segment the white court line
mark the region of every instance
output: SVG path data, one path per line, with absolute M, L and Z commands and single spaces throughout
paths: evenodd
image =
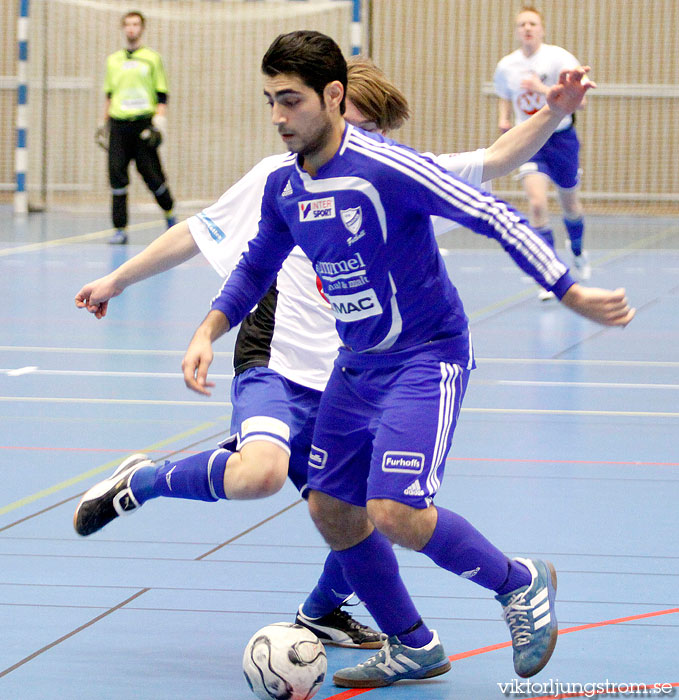
M 22 397 L 0 396 L 0 402 L 61 403 L 112 404 L 144 405 L 211 406 L 232 406 L 231 402 L 203 401 L 178 401 L 92 398 L 64 397 Z M 515 414 L 603 416 L 679 418 L 679 412 L 610 411 L 545 409 L 489 408 L 462 408 L 462 412 L 466 413 L 489 414 Z
M 679 389 L 679 384 L 657 384 L 653 383 L 645 384 L 606 382 L 577 382 L 555 381 L 536 381 L 506 380 L 499 380 L 490 383 L 505 385 L 530 386 L 571 387 L 584 388 L 593 388 L 652 389 L 671 389 L 675 390 Z
M 679 389 L 679 384 L 662 384 L 650 383 L 646 384 L 634 383 L 597 382 L 553 381 L 531 380 L 480 380 L 477 384 L 494 385 L 552 387 L 623 389 L 666 389 L 675 390 Z M 20 376 L 28 374 L 64 376 L 82 376 L 148 378 L 159 378 L 180 379 L 184 376 L 179 372 L 150 372 L 116 371 L 68 370 L 39 369 L 36 365 L 15 369 L 0 369 L 0 374 L 6 374 L 10 376 Z M 210 374 L 211 379 L 233 379 L 234 375 L 230 374 Z
M 671 418 L 679 418 L 679 412 L 655 412 L 633 411 L 612 411 L 580 410 L 542 409 L 491 408 L 462 408 L 462 412 L 486 414 L 518 414 L 541 415 L 562 415 L 585 416 L 605 416 Z
M 38 370 L 38 366 L 28 366 L 9 370 L 0 370 L 0 372 L 5 372 L 9 376 L 19 376 L 31 373 L 34 373 Z
M 585 360 L 573 359 L 527 358 L 514 358 L 480 357 L 477 354 L 476 359 L 479 363 L 491 364 L 568 365 L 619 366 L 657 367 L 679 367 L 679 361 L 612 360 L 587 359 Z M 0 352 L 30 352 L 86 354 L 156 355 L 183 356 L 187 350 L 157 349 L 153 350 L 143 349 L 128 349 L 120 348 L 116 349 L 100 348 L 24 346 L 12 346 L 0 345 Z M 213 352 L 215 356 L 232 356 L 234 351 Z
M 165 378 L 178 379 L 183 379 L 183 374 L 179 372 L 143 372 L 121 371 L 100 371 L 78 370 L 56 370 L 40 369 L 37 367 L 24 367 L 26 368 L 8 370 L 6 369 L 0 369 L 0 374 L 5 373 L 9 376 L 18 376 L 30 373 L 41 375 L 91 376 L 108 377 Z M 234 374 L 211 374 L 210 379 L 232 379 Z
M 20 403 L 24 402 L 35 403 L 63 403 L 86 404 L 106 404 L 129 405 L 147 405 L 170 406 L 199 406 L 208 407 L 219 406 L 232 407 L 231 402 L 211 401 L 207 396 L 205 400 L 189 401 L 151 400 L 129 399 L 62 397 L 28 397 L 0 396 L 0 402 L 5 402 Z
M 554 365 L 576 365 L 609 366 L 661 367 L 679 367 L 679 361 L 655 361 L 633 360 L 598 360 L 594 359 L 580 360 L 576 359 L 526 358 L 503 358 L 487 357 L 485 358 L 476 356 L 476 361 L 488 364 L 501 364 Z
M 135 355 L 148 355 L 155 356 L 159 355 L 178 356 L 184 356 L 187 349 L 181 350 L 157 349 L 127 349 L 121 348 L 117 349 L 101 348 L 61 347 L 19 346 L 0 346 L 0 352 L 32 352 L 82 354 L 112 354 Z M 221 352 L 214 352 L 214 356 L 232 356 L 234 351 L 223 351 Z

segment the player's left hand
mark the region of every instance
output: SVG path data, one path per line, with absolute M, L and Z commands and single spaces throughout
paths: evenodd
M 542 82 L 537 74 L 531 73 L 526 77 L 521 80 L 520 85 L 521 89 L 528 90 L 532 92 L 541 93 L 546 93 L 546 86 Z
M 202 330 L 200 326 L 194 335 L 186 352 L 182 363 L 182 367 L 185 383 L 188 388 L 196 392 L 208 396 L 212 395 L 207 387 L 214 387 L 215 383 L 207 381 L 207 377 L 208 369 L 213 359 L 212 343 L 207 335 Z
M 612 290 L 590 287 L 586 287 L 576 283 L 570 287 L 561 300 L 564 305 L 581 315 L 603 325 L 610 326 L 626 326 L 634 317 L 636 310 L 630 307 L 623 288 Z
M 578 68 L 561 71 L 558 82 L 549 88 L 546 94 L 547 103 L 551 111 L 566 115 L 572 113 L 584 105 L 586 92 L 590 89 L 597 88 L 596 84 L 589 79 L 587 75 L 591 69 L 587 66 L 579 66 Z

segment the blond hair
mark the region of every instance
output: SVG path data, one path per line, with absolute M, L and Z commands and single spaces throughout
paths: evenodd
M 361 56 L 353 56 L 347 60 L 348 75 L 347 96 L 356 107 L 369 121 L 373 121 L 381 132 L 387 132 L 399 129 L 410 116 L 408 103 L 403 93 L 390 82 L 379 68 L 368 58 Z
M 525 12 L 531 12 L 539 16 L 541 22 L 544 27 L 544 18 L 542 14 L 535 6 L 526 4 L 521 7 L 518 14 Z

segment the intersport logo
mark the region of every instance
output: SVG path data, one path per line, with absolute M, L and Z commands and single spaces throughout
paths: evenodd
M 329 198 L 301 201 L 298 203 L 299 211 L 299 218 L 300 222 L 306 222 L 323 220 L 335 218 L 335 202 L 334 197 L 327 197 Z

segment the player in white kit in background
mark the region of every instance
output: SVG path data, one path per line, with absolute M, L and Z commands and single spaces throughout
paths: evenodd
M 574 126 L 574 115 L 568 114 L 564 118 L 546 144 L 518 170 L 528 199 L 530 223 L 553 248 L 554 237 L 549 218 L 548 193 L 549 179 L 554 182 L 563 213 L 563 221 L 568 235 L 574 271 L 582 281 L 591 277 L 591 268 L 583 244 L 584 224 L 583 209 L 579 196 L 579 143 Z M 542 15 L 534 6 L 524 6 L 516 18 L 516 31 L 521 47 L 500 60 L 493 75 L 494 89 L 499 98 L 499 129 L 503 132 L 528 119 L 544 105 L 548 89 L 557 82 L 561 70 L 575 68 L 580 64 L 573 55 L 561 47 L 544 43 L 545 32 Z M 543 301 L 554 297 L 545 289 L 538 294 Z M 584 99 L 579 108 L 584 109 Z

